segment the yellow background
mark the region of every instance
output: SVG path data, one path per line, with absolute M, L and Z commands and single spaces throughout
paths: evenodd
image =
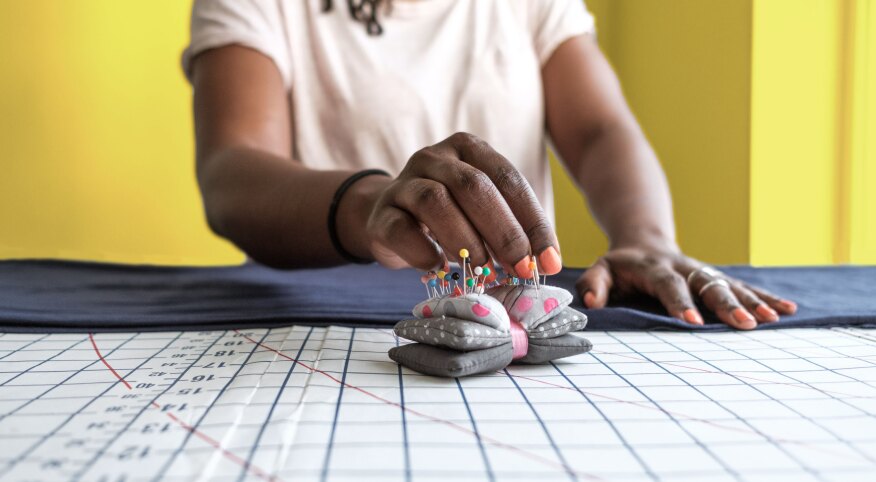
M 876 75 L 876 5 L 870 0 L 589 0 L 588 5 L 598 18 L 599 40 L 619 74 L 629 101 L 661 158 L 673 189 L 680 242 L 688 253 L 713 263 L 808 264 L 876 262 Z M 179 55 L 187 40 L 189 1 L 165 0 L 148 2 L 28 0 L 0 0 L 0 228 L 0 258 L 49 257 L 142 263 L 203 265 L 241 262 L 242 254 L 207 230 L 194 179 L 190 89 L 179 68 Z M 554 165 L 559 231 L 566 264 L 587 265 L 605 249 L 605 241 L 591 220 L 578 193 Z

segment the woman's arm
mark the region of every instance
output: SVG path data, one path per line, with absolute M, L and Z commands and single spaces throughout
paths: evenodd
M 274 267 L 293 268 L 339 264 L 344 261 L 333 249 L 329 239 L 326 214 L 335 190 L 353 172 L 309 170 L 291 157 L 293 139 L 288 98 L 279 72 L 273 62 L 264 55 L 240 46 L 229 46 L 204 52 L 194 60 L 193 73 L 197 174 L 209 225 L 214 232 L 232 241 L 254 259 Z M 366 218 L 378 192 L 391 179 L 373 176 L 359 181 L 348 191 L 339 207 L 338 229 L 345 248 L 353 254 L 365 258 L 372 257 L 363 236 L 364 223 L 356 221 Z
M 644 239 L 670 246 L 675 244 L 675 232 L 669 188 L 664 174 L 655 155 L 624 99 L 616 77 L 593 39 L 589 36 L 572 39 L 559 47 L 543 69 L 548 129 L 563 161 L 586 195 L 594 215 L 608 236 L 613 247 L 638 244 Z
M 289 268 L 338 264 L 342 262 L 330 242 L 327 225 L 329 206 L 336 190 L 353 172 L 310 170 L 292 157 L 292 131 L 288 97 L 276 66 L 266 56 L 244 47 L 230 46 L 208 51 L 194 59 L 193 74 L 198 178 L 209 224 L 216 233 L 230 240 L 255 259 L 271 266 Z M 413 266 L 424 270 L 437 268 L 450 259 L 459 260 L 458 254 L 463 247 L 469 251 L 471 264 L 483 265 L 491 252 L 502 265 L 518 268 L 518 276 L 528 278 L 529 255 L 538 254 L 544 274 L 553 274 L 561 269 L 556 237 L 529 184 L 511 163 L 484 142 L 471 135 L 461 133 L 414 153 L 396 179 L 374 176 L 357 181 L 344 195 L 338 209 L 337 227 L 341 245 L 354 256 L 378 261 L 389 267 Z
M 688 287 L 686 277 L 704 264 L 682 255 L 676 243 L 671 199 L 666 178 L 654 153 L 625 101 L 616 76 L 591 36 L 581 36 L 569 40 L 558 47 L 543 69 L 547 127 L 561 158 L 587 197 L 590 208 L 610 240 L 610 251 L 594 264 L 579 281 L 579 289 L 589 307 L 605 306 L 610 289 L 643 291 L 660 299 L 671 315 L 694 324 L 703 323 L 691 296 L 691 289 L 698 290 L 712 279 L 698 272 L 691 280 L 692 286 Z M 754 328 L 757 321 L 768 322 L 777 320 L 776 312 L 793 313 L 793 304 L 731 279 L 730 287 L 716 285 L 704 292 L 703 302 L 726 323 L 739 328 Z

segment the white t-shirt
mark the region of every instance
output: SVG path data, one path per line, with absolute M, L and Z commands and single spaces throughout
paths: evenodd
M 196 0 L 193 7 L 190 44 L 183 54 L 183 68 L 189 76 L 192 57 L 205 50 L 231 44 L 253 48 L 274 60 L 290 93 L 294 141 L 294 157 L 314 169 L 352 169 L 381 168 L 397 175 L 414 152 L 462 130 L 479 136 L 508 158 L 528 179 L 548 215 L 553 220 L 553 199 L 549 167 L 546 155 L 544 109 L 541 69 L 558 45 L 569 38 L 594 31 L 594 21 L 581 0 L 392 0 L 390 12 L 380 10 L 378 17 L 384 33 L 379 36 L 368 36 L 364 23 L 351 19 L 346 0 L 334 0 L 331 12 L 322 12 L 323 0 Z

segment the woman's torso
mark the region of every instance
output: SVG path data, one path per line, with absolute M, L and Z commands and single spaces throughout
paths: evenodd
M 548 48 L 553 49 L 560 36 L 570 37 L 569 28 L 589 31 L 593 23 L 578 0 L 576 27 L 564 27 L 576 19 L 554 19 L 556 33 L 542 31 L 552 27 L 549 16 L 568 15 L 570 0 L 556 2 L 507 0 L 394 0 L 389 11 L 381 10 L 378 15 L 383 35 L 367 35 L 364 23 L 352 20 L 345 0 L 335 0 L 333 10 L 323 13 L 321 0 L 269 1 L 258 6 L 267 26 L 275 31 L 265 33 L 271 40 L 270 52 L 289 88 L 294 135 L 294 157 L 314 169 L 348 169 L 381 168 L 397 174 L 416 150 L 437 142 L 460 130 L 480 136 L 508 159 L 526 176 L 546 211 L 553 220 L 551 180 L 546 155 L 541 67 Z M 188 54 L 196 47 L 197 8 L 216 8 L 196 3 L 193 18 L 193 41 Z M 220 14 L 203 12 L 210 21 L 222 20 Z M 239 3 L 229 10 L 242 9 Z

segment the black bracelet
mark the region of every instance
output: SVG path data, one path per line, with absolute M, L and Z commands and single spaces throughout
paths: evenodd
M 351 263 L 360 264 L 370 264 L 372 260 L 357 257 L 345 250 L 341 244 L 337 231 L 336 220 L 338 207 L 341 199 L 348 189 L 357 181 L 365 177 L 373 175 L 381 175 L 391 177 L 391 175 L 385 171 L 378 169 L 370 169 L 358 172 L 352 175 L 348 178 L 340 185 L 335 193 L 329 208 L 328 221 L 328 229 L 331 242 L 335 250 L 342 258 Z

